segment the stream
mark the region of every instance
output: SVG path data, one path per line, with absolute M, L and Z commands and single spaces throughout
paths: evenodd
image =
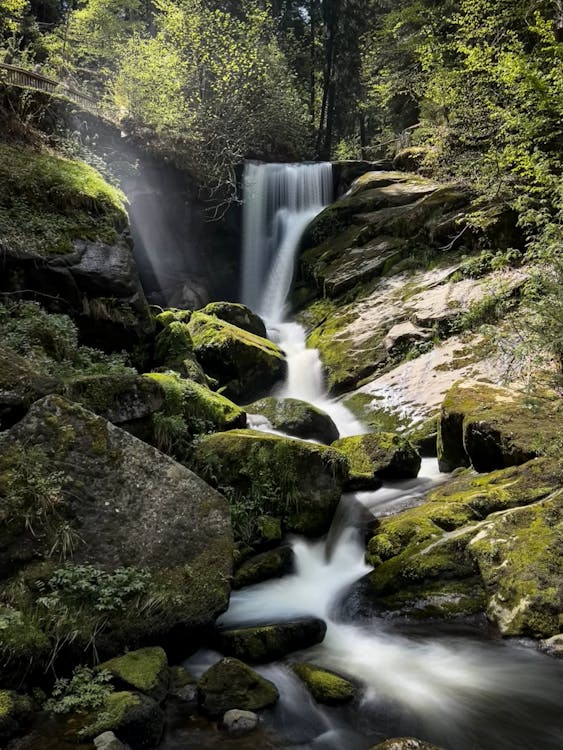
M 238 740 L 200 730 L 193 724 L 169 730 L 165 750 L 230 747 L 237 750 L 285 748 L 320 750 L 364 750 L 388 737 L 413 736 L 431 741 L 449 750 L 560 750 L 563 745 L 563 665 L 539 653 L 532 642 L 502 640 L 485 622 L 443 625 L 432 622 L 407 622 L 370 616 L 351 622 L 343 601 L 351 585 L 370 570 L 364 560 L 365 545 L 361 528 L 365 518 L 389 515 L 420 503 L 426 491 L 447 478 L 438 471 L 436 459 L 424 459 L 418 479 L 386 484 L 378 491 L 344 494 L 327 538 L 313 541 L 295 537 L 286 540 L 296 555 L 295 573 L 233 592 L 228 610 L 218 623 L 227 626 L 264 624 L 305 616 L 323 617 L 329 627 L 322 645 L 292 655 L 290 659 L 310 661 L 347 676 L 361 686 L 360 697 L 349 707 L 327 708 L 317 705 L 303 685 L 284 662 L 258 667 L 257 671 L 275 683 L 282 697 L 275 708 L 264 712 L 260 733 Z M 306 331 L 296 322 L 286 320 L 285 302 L 291 283 L 296 251 L 305 226 L 331 199 L 332 186 L 329 165 L 250 165 L 246 172 L 244 296 L 243 300 L 266 319 L 270 337 L 282 347 L 288 358 L 288 379 L 273 395 L 303 399 L 329 413 L 343 437 L 368 431 L 343 405 L 327 396 L 319 353 L 306 347 Z M 188 669 L 198 676 L 221 657 L 217 652 L 202 649 L 185 662 Z M 252 428 L 273 431 L 266 419 L 251 414 L 249 421 Z

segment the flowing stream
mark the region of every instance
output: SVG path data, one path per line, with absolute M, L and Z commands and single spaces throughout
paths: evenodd
M 288 540 L 295 552 L 296 571 L 291 575 L 233 592 L 229 608 L 219 623 L 230 626 L 274 622 L 304 616 L 322 617 L 328 624 L 326 638 L 318 647 L 292 655 L 292 660 L 307 660 L 347 675 L 361 686 L 361 698 L 350 707 L 326 708 L 317 705 L 285 663 L 272 664 L 257 669 L 276 684 L 282 696 L 276 708 L 264 713 L 265 734 L 229 745 L 238 748 L 294 748 L 364 750 L 388 737 L 413 736 L 432 741 L 449 750 L 559 750 L 563 745 L 563 665 L 539 654 L 532 643 L 500 640 L 485 624 L 441 627 L 433 623 L 407 623 L 367 616 L 351 622 L 344 595 L 356 581 L 370 570 L 364 561 L 364 542 L 361 526 L 366 514 L 376 518 L 416 505 L 430 487 L 443 480 L 433 459 L 425 459 L 418 479 L 386 485 L 378 491 L 344 495 L 327 538 L 316 542 L 296 537 Z M 343 436 L 367 431 L 344 407 L 326 396 L 319 353 L 306 348 L 304 328 L 285 319 L 285 299 L 291 283 L 295 255 L 303 228 L 331 197 L 330 165 L 252 165 L 246 173 L 244 301 L 265 316 L 270 334 L 287 353 L 289 369 L 287 381 L 276 395 L 301 398 L 329 412 Z M 217 653 L 202 650 L 189 660 L 188 667 L 198 675 L 220 657 Z M 165 745 L 189 750 L 196 747 L 185 738 L 182 745 Z M 252 426 L 271 429 L 258 419 Z

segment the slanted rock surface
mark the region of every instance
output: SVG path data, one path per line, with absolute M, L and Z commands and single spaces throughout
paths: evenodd
M 461 466 L 472 465 L 478 471 L 483 472 L 524 463 L 534 457 L 545 453 L 560 433 L 560 426 L 563 422 L 563 401 L 557 394 L 550 392 L 527 394 L 477 381 L 462 381 L 455 384 L 447 393 L 443 403 L 438 432 L 438 454 L 440 469 L 445 472 Z
M 119 687 L 144 693 L 159 702 L 163 700 L 167 693 L 169 684 L 168 660 L 163 649 L 159 647 L 150 647 L 129 652 L 122 656 L 116 657 L 99 665 L 99 669 L 109 671 Z
M 243 497 L 256 508 L 257 513 L 271 515 L 282 519 L 284 530 L 313 535 L 320 534 L 328 530 L 348 473 L 348 462 L 343 454 L 329 447 L 251 430 L 233 430 L 201 437 L 194 448 L 193 467 L 225 490 L 232 503 Z
M 194 352 L 207 374 L 218 382 L 226 396 L 239 402 L 246 403 L 269 392 L 276 383 L 284 378 L 287 370 L 286 360 L 281 349 L 270 341 L 231 324 L 213 315 L 196 312 L 191 317 L 188 326 L 194 345 Z
M 264 415 L 270 423 L 274 429 L 302 439 L 310 439 L 329 444 L 338 439 L 339 435 L 337 427 L 330 416 L 320 409 L 306 402 L 297 399 L 268 397 L 248 405 L 246 409 L 248 413 Z
M 247 665 L 235 658 L 225 658 L 210 667 L 202 676 L 198 684 L 200 706 L 204 711 L 212 716 L 222 716 L 227 711 L 234 708 L 250 711 L 257 711 L 275 704 L 279 698 L 279 692 L 273 683 L 263 678 Z
M 222 652 L 252 663 L 260 663 L 273 661 L 282 658 L 292 652 L 313 646 L 323 641 L 326 631 L 326 624 L 318 618 L 304 618 L 298 620 L 252 627 L 221 630 L 218 634 L 218 644 Z
M 356 687 L 349 681 L 333 672 L 309 663 L 294 663 L 292 668 L 296 675 L 305 683 L 315 700 L 319 703 L 330 705 L 336 705 L 349 702 L 354 699 L 357 692 Z
M 400 479 L 416 477 L 420 468 L 421 460 L 416 450 L 407 439 L 396 434 L 379 432 L 343 438 L 333 443 L 332 447 L 344 453 L 350 462 L 350 475 L 347 485 L 350 490 L 371 489 L 377 489 L 381 484 L 381 479 Z

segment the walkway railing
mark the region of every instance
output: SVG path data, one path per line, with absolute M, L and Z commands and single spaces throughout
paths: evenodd
M 94 98 L 74 87 L 36 72 L 24 69 L 5 63 L 0 63 L 0 83 L 26 88 L 34 89 L 52 95 L 65 96 L 83 109 L 106 119 L 113 119 L 107 109 L 102 107 Z

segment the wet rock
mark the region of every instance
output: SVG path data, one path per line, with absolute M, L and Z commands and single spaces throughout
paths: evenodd
M 126 746 L 119 740 L 117 738 L 113 732 L 107 731 L 94 738 L 94 743 L 96 750 L 126 750 Z
M 218 382 L 226 396 L 244 403 L 261 396 L 270 391 L 274 385 L 285 377 L 287 366 L 283 352 L 273 343 L 218 318 L 201 312 L 192 314 L 188 327 L 193 341 L 195 354 L 207 374 Z
M 257 711 L 275 704 L 279 698 L 279 693 L 274 684 L 263 678 L 248 666 L 237 659 L 231 658 L 225 658 L 210 667 L 202 676 L 198 684 L 199 700 L 202 709 L 212 716 L 221 716 L 227 711 L 234 708 L 250 711 Z
M 163 732 L 165 719 L 164 714 L 157 702 L 145 695 L 126 691 L 110 693 L 99 713 L 89 717 L 89 722 L 81 731 L 81 738 L 92 740 L 96 737 L 107 732 L 112 732 L 122 742 L 129 746 L 134 750 L 150 750 L 158 745 Z
M 294 554 L 291 547 L 284 546 L 260 554 L 245 560 L 235 572 L 233 583 L 233 588 L 237 589 L 273 578 L 278 578 L 293 572 L 294 568 Z
M 224 714 L 221 724 L 223 729 L 230 735 L 236 737 L 244 736 L 253 732 L 258 725 L 259 719 L 258 715 L 252 712 L 238 709 L 231 709 Z
M 200 311 L 207 315 L 214 316 L 231 324 L 262 338 L 266 338 L 267 334 L 266 327 L 262 319 L 243 304 L 227 302 L 212 302 Z
M 414 738 L 393 738 L 372 747 L 370 750 L 443 750 L 443 749 L 433 744 Z
M 320 409 L 306 402 L 295 399 L 268 397 L 248 405 L 245 409 L 250 413 L 260 414 L 267 418 L 273 428 L 302 439 L 313 439 L 323 443 L 329 444 L 338 439 L 339 435 L 337 427 L 329 415 Z
M 514 465 L 522 464 L 545 452 L 559 434 L 559 426 L 563 417 L 563 401 L 554 393 L 527 394 L 477 381 L 459 381 L 449 390 L 444 399 L 438 431 L 438 457 L 441 471 L 452 471 L 455 467 L 472 465 L 480 473 Z
M 167 657 L 163 649 L 159 647 L 150 647 L 133 651 L 100 664 L 98 669 L 110 672 L 117 687 L 121 689 L 131 689 L 144 693 L 158 702 L 162 701 L 167 694 L 169 683 L 169 674 Z
M 377 489 L 381 484 L 381 479 L 398 479 L 416 477 L 420 468 L 421 462 L 419 454 L 407 439 L 399 435 L 381 432 L 376 432 L 362 435 L 343 438 L 333 443 L 332 447 L 342 452 L 350 460 L 350 474 L 347 486 L 349 490 L 370 489 Z
M 227 629 L 218 632 L 217 639 L 219 648 L 225 653 L 253 663 L 261 663 L 273 661 L 282 658 L 292 652 L 315 645 L 323 641 L 326 631 L 326 624 L 318 618 L 304 618 L 298 620 L 246 628 Z
M 355 686 L 347 680 L 333 672 L 309 663 L 297 663 L 292 665 L 292 669 L 299 678 L 305 683 L 315 700 L 319 703 L 330 705 L 335 705 L 350 702 L 355 697 L 357 690 Z
M 232 430 L 202 437 L 195 446 L 192 459 L 194 471 L 213 478 L 219 487 L 230 488 L 230 497 L 250 497 L 259 511 L 282 519 L 283 529 L 311 535 L 320 534 L 328 530 L 335 509 L 339 501 L 348 470 L 348 461 L 340 452 L 328 447 L 251 430 Z

